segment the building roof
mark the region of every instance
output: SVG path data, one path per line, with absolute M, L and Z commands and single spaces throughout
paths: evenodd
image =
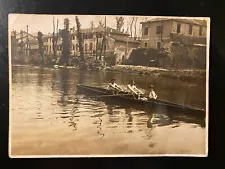
M 205 20 L 189 19 L 182 19 L 166 18 L 154 18 L 156 19 L 152 19 L 144 22 L 141 22 L 141 24 L 146 23 L 156 22 L 167 21 L 173 21 L 185 23 L 190 24 L 202 26 L 207 26 L 207 22 Z
M 91 29 L 93 28 L 82 29 L 82 31 L 81 29 L 82 33 L 86 33 L 99 32 L 104 32 L 105 30 L 105 28 L 103 27 L 94 27 L 96 28 Z M 110 27 L 106 27 L 106 32 L 118 34 L 128 36 L 130 35 L 127 33 L 122 32 Z
M 200 44 L 206 45 L 206 37 L 202 36 L 198 36 L 184 35 L 173 33 L 170 34 L 170 35 L 172 42 L 176 42 L 189 45 Z
M 81 30 L 83 34 L 84 33 L 100 32 L 104 32 L 105 30 L 105 28 L 103 27 L 96 27 L 92 29 L 92 28 L 83 29 Z M 129 36 L 129 34 L 124 32 L 122 32 L 110 27 L 106 27 L 106 32 L 114 34 L 117 34 L 125 36 Z M 33 32 L 35 33 L 28 33 L 29 37 L 30 36 L 35 39 L 37 38 L 38 34 L 38 32 Z M 43 38 L 47 38 L 51 37 L 51 38 L 53 37 L 53 33 L 48 33 L 50 34 L 43 34 Z M 20 36 L 16 39 L 21 39 L 20 34 L 20 32 L 16 33 L 16 36 Z M 24 38 L 26 38 L 25 36 L 27 33 L 28 32 L 22 31 L 24 35 L 23 39 Z M 57 33 L 54 35 L 57 36 Z M 77 32 L 76 30 L 75 33 Z M 74 34 L 73 32 L 72 34 Z
M 27 32 L 23 31 L 22 30 L 23 34 L 23 37 L 20 37 L 20 33 L 16 34 L 16 38 L 17 40 L 22 39 L 26 39 L 27 37 L 26 38 Z M 34 39 L 38 38 L 32 34 L 28 33 L 29 37 L 32 37 Z
M 134 39 L 129 37 L 117 36 L 109 35 L 108 37 L 115 39 L 117 41 L 125 42 L 132 43 L 140 43 L 140 41 Z

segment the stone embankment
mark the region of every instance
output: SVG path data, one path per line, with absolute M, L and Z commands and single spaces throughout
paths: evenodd
M 167 69 L 151 67 L 140 66 L 126 65 L 115 65 L 117 66 L 108 67 L 107 66 L 106 71 L 110 71 L 120 73 L 132 73 L 141 75 L 152 76 L 158 76 L 167 78 L 178 79 L 187 81 L 194 80 L 205 80 L 206 78 L 206 71 L 201 69 L 177 69 L 179 70 L 173 69 Z

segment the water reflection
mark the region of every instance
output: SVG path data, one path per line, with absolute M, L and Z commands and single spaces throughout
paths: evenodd
M 56 90 L 57 82 L 57 72 L 55 71 L 53 71 L 51 75 L 52 75 L 51 78 L 51 85 L 52 83 L 51 87 L 52 91 L 55 91 Z
M 61 102 L 68 101 L 68 78 L 69 70 L 67 69 L 62 69 L 60 73 L 60 77 L 61 91 L 62 92 L 61 97 Z
M 77 109 L 75 106 L 72 111 L 71 116 L 69 119 L 69 127 L 73 127 L 74 128 L 73 131 L 77 130 L 77 123 L 75 122 L 76 118 L 75 120 L 75 115 L 77 111 Z
M 79 112 L 78 106 L 76 106 L 80 104 L 79 101 L 79 97 L 78 97 L 76 98 L 74 103 L 75 103 L 72 108 L 70 120 L 69 118 L 69 127 L 73 127 L 74 129 L 73 128 L 74 131 L 77 130 L 77 123 L 76 122 L 80 120 L 76 118 L 78 118 L 81 116 L 77 115 Z
M 109 115 L 109 122 L 114 123 L 116 123 L 120 121 L 119 111 L 116 109 L 114 109 L 112 105 L 107 105 L 107 111 Z M 114 127 L 116 127 L 115 125 Z
M 38 74 L 37 79 L 37 95 L 36 97 L 37 101 L 36 99 L 37 105 L 37 109 L 36 113 L 37 117 L 35 119 L 41 120 L 42 118 L 43 120 L 42 109 L 43 104 L 42 100 L 43 84 L 44 76 L 44 72 L 43 68 L 41 68 L 37 70 Z M 26 80 L 26 84 L 28 84 L 28 82 L 27 82 L 28 80 Z
M 125 109 L 125 114 L 129 115 L 128 116 L 127 124 L 127 128 L 131 128 L 132 126 L 133 117 L 132 116 L 132 109 Z
M 43 67 L 42 69 L 41 67 L 38 71 L 38 79 L 37 84 L 38 82 L 38 88 L 36 89 L 41 89 L 41 88 L 43 85 L 44 71 Z M 40 90 L 40 92 L 41 92 L 41 91 Z
M 85 76 L 85 72 L 83 71 L 79 71 L 79 77 L 78 84 L 82 84 L 84 80 Z
M 109 115 L 113 115 L 113 106 L 111 105 L 107 105 L 107 112 Z
M 98 130 L 98 134 L 102 135 L 101 136 L 101 140 L 105 135 L 102 131 L 102 123 L 103 119 L 102 121 L 102 115 L 99 115 L 98 119 L 99 117 L 99 125 L 97 126 Z
M 153 114 L 148 114 L 148 118 L 147 125 L 148 128 L 152 128 L 153 124 L 152 126 L 153 116 Z

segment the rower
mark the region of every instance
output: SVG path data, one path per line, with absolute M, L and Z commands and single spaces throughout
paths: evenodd
M 110 82 L 107 88 L 108 89 L 113 91 L 113 93 L 121 91 L 123 91 L 123 90 L 120 86 L 115 83 L 115 79 L 114 78 L 111 80 L 111 84 Z
M 156 93 L 154 91 L 154 86 L 152 85 L 148 86 L 150 87 L 149 99 L 156 99 L 157 97 Z
M 131 80 L 129 84 L 127 86 L 128 91 L 136 95 L 138 95 L 138 99 L 139 98 L 141 97 L 139 96 L 145 94 L 139 90 L 136 86 L 134 80 Z

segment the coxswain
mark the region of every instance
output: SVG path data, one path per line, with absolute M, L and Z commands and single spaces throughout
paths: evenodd
M 149 99 L 157 99 L 157 96 L 155 92 L 154 91 L 154 87 L 155 86 L 151 85 L 148 87 L 150 88 Z
M 113 91 L 113 93 L 123 91 L 123 90 L 120 86 L 116 84 L 114 77 L 111 81 L 111 84 L 110 82 L 107 88 L 108 89 Z

